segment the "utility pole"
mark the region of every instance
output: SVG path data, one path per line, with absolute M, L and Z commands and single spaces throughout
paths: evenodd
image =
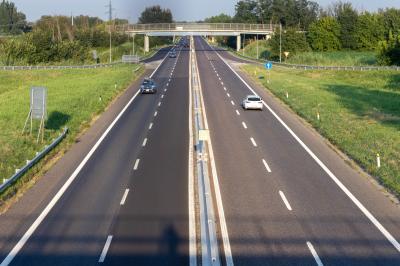
M 109 16 L 109 34 L 110 40 L 109 38 L 110 45 L 109 58 L 109 62 L 112 63 L 112 33 L 111 29 L 113 17 L 112 15 L 114 9 L 112 8 L 112 4 L 111 0 L 109 1 L 109 5 L 104 6 L 109 9 L 108 10 L 107 12 Z
M 71 26 L 74 27 L 74 19 L 72 11 L 71 14 Z
M 282 61 L 282 23 L 280 23 L 280 51 L 279 58 L 281 64 Z

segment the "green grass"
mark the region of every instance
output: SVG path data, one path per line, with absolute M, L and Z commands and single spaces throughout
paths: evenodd
M 258 43 L 258 53 L 259 59 L 268 59 L 270 55 L 270 47 L 267 41 L 263 40 L 259 40 Z M 252 41 L 251 43 L 247 44 L 244 48 L 244 55 L 248 57 L 257 58 L 257 41 Z M 240 49 L 242 50 L 238 53 L 241 55 L 243 55 L 243 49 Z M 247 39 L 246 44 L 248 41 Z
M 307 52 L 298 54 L 288 58 L 287 63 L 296 64 L 314 65 L 327 66 L 364 66 L 377 65 L 377 60 L 375 52 L 368 52 L 346 51 L 337 51 L 333 52 Z
M 76 137 L 83 129 L 87 128 L 94 117 L 104 111 L 115 96 L 126 88 L 143 71 L 132 72 L 139 66 L 127 65 L 118 65 L 111 68 L 76 70 L 55 70 L 47 71 L 43 70 L 29 71 L 0 71 L 0 178 L 8 178 L 14 173 L 15 169 L 23 166 L 27 159 L 32 159 L 37 151 L 43 150 L 45 144 L 49 144 L 66 126 L 71 130 L 63 144 L 72 143 Z M 34 122 L 34 131 L 35 135 L 21 134 L 29 110 L 30 94 L 29 90 L 30 86 L 45 86 L 48 90 L 48 118 L 45 131 L 45 143 L 36 145 L 36 137 L 38 122 Z
M 305 52 L 294 55 L 289 55 L 288 59 L 284 62 L 294 64 L 316 65 L 323 66 L 366 66 L 377 65 L 377 61 L 376 52 L 368 51 L 335 51 L 333 52 Z M 270 47 L 268 41 L 262 40 L 258 40 L 259 52 L 259 59 L 269 59 L 270 53 Z M 249 44 L 245 46 L 244 55 L 248 57 L 257 58 L 257 42 L 254 41 Z M 237 54 L 243 55 L 243 49 Z M 283 59 L 284 61 L 284 55 L 282 55 Z
M 259 79 L 269 90 L 315 127 L 322 135 L 348 155 L 369 173 L 377 178 L 381 183 L 398 196 L 400 195 L 400 73 L 393 71 L 346 72 L 342 71 L 306 71 L 275 67 L 271 72 L 271 81 L 268 85 L 266 79 Z M 261 75 L 265 76 L 265 71 L 262 67 L 248 65 L 243 69 L 254 77 Z M 376 153 L 381 155 L 382 167 L 377 169 L 376 162 Z M 321 120 L 317 121 L 317 112 L 320 112 Z M 290 98 L 285 97 L 287 91 Z

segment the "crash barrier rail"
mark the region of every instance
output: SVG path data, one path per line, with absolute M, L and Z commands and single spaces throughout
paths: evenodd
M 237 56 L 245 58 L 250 60 L 256 63 L 264 65 L 266 61 L 269 61 L 278 66 L 289 68 L 307 70 L 331 70 L 352 71 L 359 71 L 388 70 L 400 71 L 400 66 L 321 66 L 305 65 L 295 64 L 283 63 L 275 61 L 273 61 L 265 59 L 259 59 L 239 54 L 231 51 L 233 53 Z M 226 48 L 222 48 L 222 49 L 227 50 Z
M 6 70 L 10 71 L 19 70 L 52 70 L 73 69 L 89 69 L 102 68 L 111 67 L 121 63 L 121 60 L 116 62 L 104 64 L 86 65 L 56 66 L 0 66 L 0 70 Z
M 0 185 L 0 193 L 4 192 L 5 190 L 20 178 L 30 169 L 34 166 L 44 157 L 58 145 L 66 136 L 68 132 L 68 128 L 65 128 L 63 133 L 61 133 L 59 137 L 54 140 L 50 145 L 46 146 L 45 146 L 44 150 L 36 154 L 36 155 L 32 160 L 28 160 L 26 164 L 23 168 L 19 169 L 17 169 L 15 174 L 8 179 L 4 180 L 3 184 Z

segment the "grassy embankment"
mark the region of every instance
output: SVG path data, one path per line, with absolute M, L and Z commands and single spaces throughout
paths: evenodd
M 32 159 L 37 151 L 41 150 L 67 126 L 71 130 L 67 138 L 57 150 L 65 150 L 92 121 L 97 115 L 104 111 L 111 101 L 142 73 L 143 68 L 133 72 L 138 66 L 128 65 L 118 65 L 111 68 L 75 70 L 23 71 L 0 71 L 0 178 L 8 178 L 14 173 L 15 169 L 23 166 L 27 159 Z M 45 130 L 45 144 L 36 144 L 36 135 L 39 122 L 34 123 L 34 135 L 21 134 L 29 109 L 30 86 L 45 86 L 48 90 L 48 117 Z M 10 191 L 0 199 L 0 206 L 4 199 L 14 194 L 15 190 L 32 178 L 33 173 L 30 173 L 25 177 Z M 42 167 L 38 167 L 31 172 L 38 171 Z
M 332 143 L 338 147 L 369 173 L 376 177 L 381 183 L 398 196 L 400 195 L 400 73 L 393 71 L 347 72 L 343 71 L 308 71 L 288 69 L 275 66 L 271 73 L 271 81 L 268 85 L 266 79 L 260 79 L 261 83 L 307 121 Z M 261 67 L 248 65 L 243 68 L 256 79 L 260 74 L 265 76 L 265 70 Z M 377 168 L 376 156 L 379 152 L 382 163 L 382 168 Z M 317 120 L 317 112 L 320 113 L 321 120 Z M 288 91 L 289 99 L 285 98 Z
M 294 55 L 289 55 L 288 59 L 284 62 L 292 64 L 316 65 L 323 66 L 367 66 L 376 65 L 377 63 L 376 52 L 366 51 L 362 52 L 356 51 L 335 51 L 333 52 L 307 52 L 301 53 Z M 268 42 L 263 40 L 258 41 L 259 49 L 259 59 L 268 59 L 270 48 Z M 245 46 L 244 55 L 249 57 L 256 58 L 257 56 L 257 44 L 254 40 L 253 42 Z M 238 54 L 243 56 L 243 49 Z

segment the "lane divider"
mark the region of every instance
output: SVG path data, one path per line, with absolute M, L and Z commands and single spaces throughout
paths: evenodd
M 104 246 L 100 257 L 98 261 L 99 263 L 103 263 L 104 262 L 108 251 L 111 244 L 111 243 L 113 236 L 111 235 L 110 234 L 107 238 L 106 242 Z
M 129 191 L 129 189 L 126 189 L 121 200 L 120 204 L 121 206 L 124 205 L 128 195 Z
M 279 191 L 279 195 L 280 195 L 286 207 L 289 211 L 292 211 L 292 208 L 284 193 L 281 191 Z
M 266 159 L 262 159 L 262 161 L 267 171 L 270 173 L 272 172 L 268 164 L 265 160 Z
M 136 159 L 133 170 L 136 171 L 138 168 L 140 161 L 140 159 Z
M 250 139 L 254 147 L 257 147 L 257 143 L 255 141 L 253 137 L 250 138 Z
M 316 251 L 311 243 L 307 241 L 306 243 L 310 251 L 316 262 L 318 266 L 323 266 L 323 264 L 321 260 Z

